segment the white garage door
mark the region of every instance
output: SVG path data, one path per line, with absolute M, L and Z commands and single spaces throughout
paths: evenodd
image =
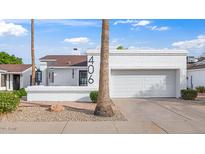
M 113 98 L 117 98 L 138 97 L 176 97 L 176 74 L 175 70 L 112 70 L 111 73 L 111 85 L 110 90 L 112 99 Z

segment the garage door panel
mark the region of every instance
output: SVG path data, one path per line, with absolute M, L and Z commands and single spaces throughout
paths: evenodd
M 176 84 L 175 75 L 175 71 L 173 70 L 131 70 L 133 71 L 127 70 L 112 70 L 111 73 L 111 96 L 114 97 L 120 98 L 133 97 L 175 97 L 176 95 L 176 88 L 175 82 Z

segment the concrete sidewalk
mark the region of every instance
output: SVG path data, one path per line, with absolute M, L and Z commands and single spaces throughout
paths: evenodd
M 80 134 L 87 134 L 97 133 L 102 134 L 100 133 L 107 134 L 128 133 L 167 133 L 153 123 L 151 122 L 142 122 L 138 123 L 128 122 L 114 122 L 106 121 L 104 122 L 17 122 L 13 123 L 9 122 L 4 122 L 0 123 L 0 133 L 4 133 L 11 134 L 16 133 L 25 134 L 29 133 L 34 134 L 34 133 L 45 134 L 57 134 L 64 133 L 64 134 L 68 133 L 75 134 L 75 133 Z
M 126 99 L 122 100 L 114 100 L 115 104 L 120 108 L 122 112 L 129 121 L 98 121 L 76 122 L 72 121 L 58 122 L 0 122 L 0 133 L 32 133 L 49 134 L 72 133 L 104 133 L 108 134 L 125 133 L 158 133 L 205 133 L 205 105 L 201 104 L 186 102 L 175 99 Z

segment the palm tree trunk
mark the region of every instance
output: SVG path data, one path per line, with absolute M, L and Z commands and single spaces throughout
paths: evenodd
M 103 19 L 102 22 L 102 28 L 101 45 L 100 70 L 99 90 L 97 101 L 97 105 L 94 112 L 95 115 L 104 116 L 110 117 L 114 115 L 114 113 L 111 104 L 112 104 L 112 100 L 110 99 L 109 90 L 109 20 L 105 19 Z
M 34 19 L 31 19 L 31 52 L 32 66 L 32 83 L 31 81 L 32 85 L 35 85 L 35 58 L 34 43 Z

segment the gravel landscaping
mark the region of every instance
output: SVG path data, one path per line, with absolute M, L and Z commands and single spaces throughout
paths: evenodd
M 115 115 L 112 117 L 102 117 L 94 116 L 93 114 L 94 110 L 87 109 L 83 109 L 66 106 L 65 105 L 65 110 L 61 112 L 52 112 L 49 110 L 49 106 L 19 106 L 17 110 L 11 113 L 4 114 L 0 114 L 0 121 L 7 121 L 14 122 L 18 121 L 29 122 L 42 122 L 61 121 L 126 121 L 126 119 L 122 113 L 117 109 L 115 109 Z

